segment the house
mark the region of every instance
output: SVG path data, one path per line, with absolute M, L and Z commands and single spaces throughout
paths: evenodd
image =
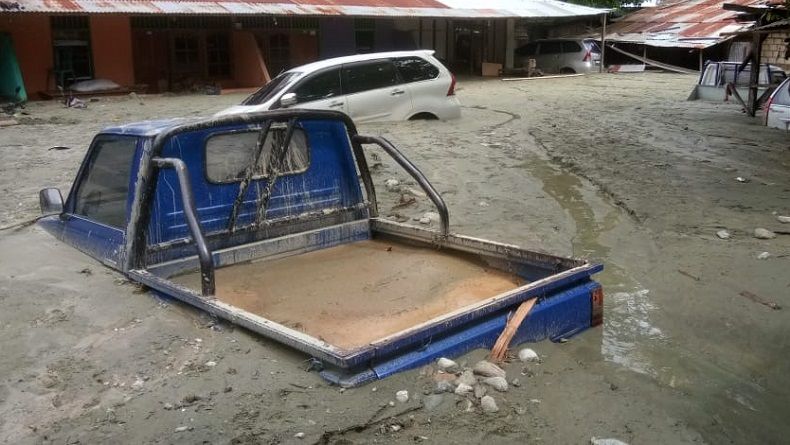
M 424 48 L 436 50 L 436 56 L 458 72 L 479 73 L 483 61 L 512 66 L 512 53 L 517 43 L 515 31 L 523 22 L 580 20 L 602 14 L 607 11 L 550 0 L 489 0 L 483 6 L 473 0 L 171 0 L 0 0 L 0 32 L 10 36 L 28 93 L 53 92 L 78 80 L 104 78 L 125 86 L 138 85 L 151 92 L 187 89 L 194 84 L 213 83 L 225 88 L 257 87 L 282 70 L 318 59 L 364 52 Z

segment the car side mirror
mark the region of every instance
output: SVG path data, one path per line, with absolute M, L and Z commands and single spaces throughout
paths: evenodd
M 39 196 L 40 207 L 42 215 L 59 214 L 63 212 L 63 207 L 64 205 L 62 195 L 59 189 L 55 188 L 45 188 L 40 191 Z
M 282 96 L 279 101 L 280 106 L 284 108 L 292 106 L 297 104 L 297 98 L 295 93 L 291 92 L 292 93 L 287 93 Z

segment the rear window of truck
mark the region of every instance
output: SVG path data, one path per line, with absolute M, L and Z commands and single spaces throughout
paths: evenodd
M 209 181 L 215 183 L 225 183 L 241 181 L 244 177 L 247 169 L 252 163 L 260 132 L 256 130 L 215 134 L 208 139 L 205 146 L 206 174 Z M 282 167 L 278 174 L 283 175 L 298 173 L 306 170 L 309 166 L 309 144 L 305 131 L 300 128 L 295 128 L 283 161 Z M 252 179 L 261 179 L 269 177 L 273 174 L 274 160 L 272 156 L 275 147 L 284 142 L 286 128 L 273 126 L 266 135 L 259 161 L 255 164 L 252 174 Z

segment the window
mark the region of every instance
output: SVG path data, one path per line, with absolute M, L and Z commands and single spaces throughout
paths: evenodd
M 212 182 L 219 183 L 236 182 L 244 178 L 247 167 L 251 164 L 260 133 L 259 131 L 244 131 L 220 134 L 212 136 L 207 140 L 205 149 L 207 178 Z M 309 165 L 309 147 L 306 134 L 302 128 L 295 128 L 284 158 L 279 174 L 289 174 L 296 173 L 306 170 Z M 274 148 L 280 146 L 284 141 L 286 127 L 281 124 L 272 124 L 264 142 L 260 158 L 253 171 L 253 179 L 267 178 L 272 172 L 274 161 L 272 154 Z
M 342 78 L 344 93 L 351 94 L 396 85 L 398 82 L 395 67 L 390 61 L 378 61 L 344 66 L 342 70 Z
M 324 99 L 336 96 L 341 94 L 340 73 L 339 67 L 323 72 L 319 73 L 303 81 L 296 87 L 295 91 L 298 103 L 309 102 Z
M 562 41 L 561 44 L 562 52 L 565 53 L 577 53 L 582 51 L 582 49 L 580 45 L 576 42 L 572 41 Z
M 405 57 L 392 60 L 405 83 L 421 81 L 436 78 L 439 74 L 439 69 L 428 61 L 418 57 Z
M 121 228 L 126 222 L 126 207 L 131 167 L 138 139 L 131 137 L 109 136 L 99 136 L 94 143 L 89 160 L 76 191 L 74 209 L 74 213 L 103 224 Z
M 373 52 L 375 39 L 375 23 L 373 19 L 355 19 L 354 23 L 355 29 L 355 41 L 357 53 L 368 53 Z
M 540 47 L 539 52 L 541 55 L 548 54 L 558 54 L 562 52 L 561 46 L 561 42 L 557 41 L 544 41 L 540 43 Z
M 187 72 L 200 69 L 200 61 L 199 40 L 196 35 L 178 35 L 173 38 L 173 63 L 175 71 L 183 72 Z
M 516 54 L 520 56 L 534 56 L 536 53 L 537 48 L 537 44 L 536 42 L 532 42 L 519 48 L 516 50 Z
M 302 74 L 298 72 L 287 72 L 276 77 L 257 91 L 242 101 L 242 105 L 256 105 L 264 103 L 270 100 L 286 87 L 291 81 Z
M 54 66 L 53 71 L 57 85 L 65 88 L 75 81 L 93 78 L 93 70 L 91 54 L 89 21 L 87 16 L 51 16 L 51 23 Z
M 225 77 L 230 76 L 231 72 L 230 67 L 230 60 L 228 34 L 224 33 L 216 33 L 207 35 L 206 40 L 207 70 L 209 76 L 214 77 Z

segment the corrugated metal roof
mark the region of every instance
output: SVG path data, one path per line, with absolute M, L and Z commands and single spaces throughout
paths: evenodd
M 610 41 L 637 43 L 658 47 L 702 48 L 714 45 L 728 38 L 725 34 L 739 31 L 752 26 L 754 22 L 740 22 L 736 20 L 739 12 L 723 10 L 723 4 L 727 3 L 758 7 L 768 4 L 767 0 L 682 0 L 650 8 L 646 8 L 626 16 L 608 27 L 606 39 Z
M 575 5 L 555 0 L 494 0 L 485 2 L 485 8 L 481 8 L 479 0 L 344 0 L 134 0 L 0 0 L 4 11 L 55 13 L 99 13 L 213 15 L 285 15 L 334 16 L 395 17 L 493 18 L 590 16 L 605 13 L 606 10 Z

